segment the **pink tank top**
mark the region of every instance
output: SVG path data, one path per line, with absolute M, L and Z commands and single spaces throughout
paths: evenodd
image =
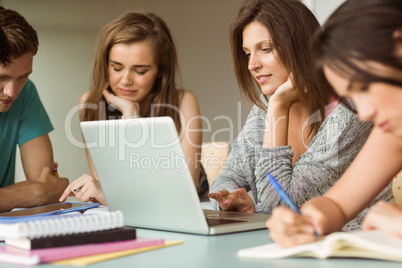
M 339 103 L 339 100 L 337 98 L 333 97 L 332 96 L 329 102 L 325 108 L 325 118 L 323 119 L 326 119 L 329 115 L 336 107 Z

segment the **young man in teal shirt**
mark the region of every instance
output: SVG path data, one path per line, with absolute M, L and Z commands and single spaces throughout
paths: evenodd
M 40 100 L 34 84 L 28 78 L 32 70 L 33 56 L 37 53 L 38 45 L 38 40 L 36 32 L 21 15 L 14 11 L 0 7 L 0 26 L 6 40 L 1 40 L 0 75 L 0 194 L 0 211 L 8 211 L 16 207 L 28 207 L 57 202 L 68 183 L 67 178 L 59 178 L 54 171 L 56 167 L 53 158 L 52 146 L 48 134 L 53 128 L 46 112 Z M 14 183 L 16 150 L 17 143 L 20 148 L 21 159 L 26 178 L 26 182 Z

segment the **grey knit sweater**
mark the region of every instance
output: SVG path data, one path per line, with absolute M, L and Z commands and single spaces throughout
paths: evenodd
M 227 161 L 219 175 L 215 179 L 210 190 L 211 194 L 223 189 L 233 192 L 240 187 L 252 192 L 255 204 L 261 203 L 263 213 L 270 214 L 275 206 L 284 205 L 265 177 L 266 173 L 270 172 L 278 181 L 296 204 L 300 207 L 307 201 L 315 197 L 323 195 L 341 176 L 355 157 L 363 145 L 371 131 L 372 124 L 361 122 L 358 117 L 339 104 L 324 121 L 319 130 L 312 140 L 306 152 L 300 156 L 297 162 L 292 166 L 293 151 L 290 146 L 284 146 L 268 149 L 262 149 L 264 135 L 266 112 L 256 106 L 252 109 L 240 134 L 235 141 Z M 348 231 L 359 230 L 361 222 L 368 209 L 367 208 L 354 219 L 342 228 Z M 379 200 L 394 201 L 390 184 L 373 201 L 370 206 Z M 213 206 L 218 210 L 218 204 L 215 200 L 211 199 Z

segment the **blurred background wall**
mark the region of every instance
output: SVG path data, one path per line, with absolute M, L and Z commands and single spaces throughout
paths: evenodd
M 197 97 L 204 117 L 203 124 L 203 141 L 227 141 L 231 144 L 240 131 L 250 109 L 249 104 L 241 99 L 232 66 L 228 36 L 230 25 L 242 0 L 121 0 L 0 0 L 0 5 L 18 11 L 37 30 L 40 44 L 38 53 L 34 58 L 34 71 L 29 78 L 35 83 L 55 129 L 50 134 L 53 146 L 55 159 L 59 164 L 59 175 L 73 180 L 89 171 L 84 150 L 76 146 L 82 141 L 79 126 L 78 114 L 75 109 L 82 94 L 89 89 L 95 47 L 100 29 L 106 24 L 124 12 L 136 10 L 152 12 L 163 18 L 169 26 L 177 47 L 182 87 L 193 91 Z M 305 4 L 315 13 L 319 21 L 323 22 L 327 17 L 343 0 L 304 0 Z M 24 180 L 24 176 L 20 162 L 16 168 L 16 181 Z

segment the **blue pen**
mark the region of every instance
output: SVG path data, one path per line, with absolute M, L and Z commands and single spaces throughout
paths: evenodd
M 293 211 L 299 214 L 301 214 L 301 212 L 297 206 L 291 199 L 289 196 L 277 181 L 270 173 L 267 173 L 266 176 L 268 180 L 273 187 L 274 189 L 280 197 L 282 201 L 286 203 Z M 315 230 L 314 234 L 318 239 L 319 235 Z

